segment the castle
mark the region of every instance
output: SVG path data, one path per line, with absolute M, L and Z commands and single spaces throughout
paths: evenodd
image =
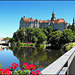
M 55 30 L 59 30 L 63 31 L 65 28 L 66 30 L 69 24 L 67 22 L 66 23 L 64 19 L 56 19 L 54 11 L 53 11 L 51 20 L 36 20 L 38 19 L 34 20 L 33 18 L 25 18 L 25 16 L 21 18 L 20 23 L 20 28 L 19 26 L 20 29 L 24 27 L 26 28 L 30 27 L 34 28 L 33 27 L 37 28 L 35 27 L 44 28 L 46 27 L 53 26 L 51 27 Z

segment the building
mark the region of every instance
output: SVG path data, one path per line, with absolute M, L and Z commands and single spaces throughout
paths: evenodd
M 75 31 L 75 19 L 73 18 L 72 30 L 73 31 Z
M 53 10 L 51 21 L 50 25 L 52 26 L 54 30 L 59 30 L 63 31 L 65 28 L 66 30 L 69 24 L 67 22 L 66 23 L 64 19 L 57 19 L 55 18 L 55 14 Z
M 75 27 L 75 20 L 73 16 L 73 24 Z
M 68 25 L 67 21 L 66 23 L 64 19 L 56 19 L 54 11 L 53 11 L 51 20 L 39 20 L 35 19 L 35 20 L 32 18 L 25 18 L 25 16 L 21 18 L 20 23 L 20 28 L 19 26 L 20 29 L 24 27 L 26 28 L 30 27 L 34 28 L 32 27 L 38 28 L 36 27 L 42 28 L 52 26 L 54 30 L 59 30 L 64 31 L 62 30 L 67 29 Z

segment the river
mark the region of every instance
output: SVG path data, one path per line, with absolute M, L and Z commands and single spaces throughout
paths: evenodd
M 15 63 L 19 64 L 18 70 L 19 69 L 23 69 L 23 63 L 26 63 L 31 64 L 31 63 L 37 66 L 37 70 L 38 69 L 41 71 L 42 70 L 49 65 L 63 54 L 58 50 L 47 49 L 43 50 L 42 50 L 38 48 L 26 47 L 14 47 L 16 46 L 9 48 L 8 46 L 4 46 L 0 45 L 0 61 L 3 69 L 11 67 L 13 63 Z

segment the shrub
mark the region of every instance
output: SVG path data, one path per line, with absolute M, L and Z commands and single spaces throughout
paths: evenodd
M 2 68 L 1 62 L 0 64 L 0 68 Z
M 45 49 L 45 45 L 41 44 L 40 47 L 41 49 Z
M 74 47 L 75 45 L 75 43 L 69 43 L 69 45 L 65 47 L 67 48 L 65 50 L 67 51 Z
M 21 46 L 21 44 L 20 40 L 18 41 L 17 42 L 17 46 Z
M 75 46 L 75 42 L 71 43 L 68 43 L 61 47 L 63 48 L 59 49 L 62 51 L 62 50 L 67 51 L 74 47 Z

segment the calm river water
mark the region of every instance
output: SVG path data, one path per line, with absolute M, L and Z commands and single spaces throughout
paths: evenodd
M 37 66 L 37 69 L 41 70 L 40 71 L 49 65 L 63 54 L 58 50 L 54 50 L 48 49 L 42 50 L 38 48 L 24 47 L 16 47 L 8 48 L 10 47 L 0 45 L 0 61 L 2 65 L 2 67 L 3 69 L 11 67 L 13 63 L 15 63 L 19 64 L 19 65 L 18 69 L 22 69 L 24 67 L 22 67 L 24 62 L 25 63 L 31 64 L 31 63 Z

